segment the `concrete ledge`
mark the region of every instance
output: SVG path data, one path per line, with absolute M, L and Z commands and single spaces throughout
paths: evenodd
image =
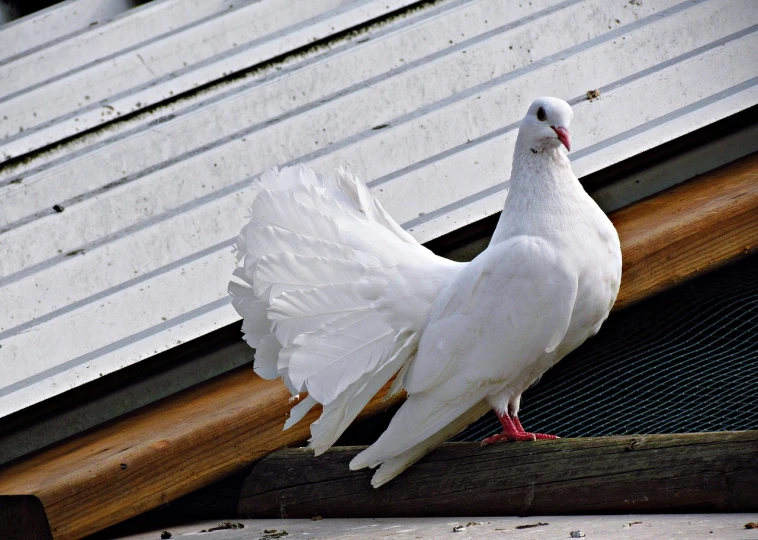
M 569 539 L 573 531 L 581 531 L 587 539 L 642 540 L 657 540 L 669 538 L 685 538 L 689 540 L 723 540 L 755 538 L 756 531 L 746 529 L 744 524 L 758 520 L 756 514 L 709 514 L 641 515 L 600 515 L 478 518 L 474 517 L 343 519 L 326 519 L 314 521 L 310 519 L 256 520 L 230 520 L 235 524 L 241 523 L 245 528 L 213 531 L 213 540 L 273 538 L 286 531 L 286 540 L 317 540 L 324 539 L 357 540 L 384 538 L 395 540 L 423 540 L 442 539 L 461 540 L 473 538 L 506 538 L 510 540 L 520 540 L 540 538 Z M 169 528 L 173 540 L 184 536 L 196 539 L 199 531 L 219 527 L 219 521 L 198 523 Z M 161 530 L 128 536 L 124 540 L 154 540 L 161 537 Z

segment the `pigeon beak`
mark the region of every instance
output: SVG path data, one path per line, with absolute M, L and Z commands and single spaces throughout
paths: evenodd
M 561 127 L 557 127 L 551 126 L 556 133 L 558 138 L 568 151 L 570 151 L 570 140 L 569 131 L 565 128 Z

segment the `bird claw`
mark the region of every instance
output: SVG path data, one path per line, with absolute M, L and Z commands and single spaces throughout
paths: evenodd
M 486 438 L 481 441 L 480 446 L 485 446 L 502 442 L 527 442 L 536 440 L 536 435 L 531 433 L 509 433 L 503 432 Z
M 553 440 L 560 439 L 560 437 L 555 435 L 550 434 L 538 433 L 534 433 L 533 435 L 535 436 L 536 440 Z
M 560 438 L 550 434 L 525 432 L 519 420 L 516 416 L 512 417 L 505 415 L 498 415 L 503 427 L 503 432 L 493 435 L 482 440 L 479 446 L 485 446 L 505 441 L 522 442 L 541 440 L 552 440 Z

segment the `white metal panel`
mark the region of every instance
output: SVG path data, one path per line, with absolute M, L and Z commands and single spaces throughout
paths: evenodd
M 127 136 L 118 135 L 36 167 L 32 158 L 25 177 L 8 177 L 0 183 L 0 218 L 5 227 L 0 235 L 0 293 L 0 366 L 7 374 L 0 392 L 0 416 L 199 336 L 235 320 L 224 289 L 234 262 L 229 245 L 244 220 L 249 178 L 274 165 L 304 160 L 324 172 L 343 161 L 356 167 L 395 218 L 424 242 L 500 210 L 504 199 L 516 126 L 528 103 L 538 95 L 553 94 L 572 100 L 576 113 L 572 134 L 575 169 L 583 176 L 758 103 L 758 15 L 751 1 L 702 1 L 642 3 L 567 0 L 508 6 L 495 0 L 445 1 L 356 37 L 206 99 L 154 126 L 137 123 Z M 582 94 L 600 87 L 601 98 L 589 103 Z M 57 202 L 67 207 L 62 214 L 49 208 Z
M 85 159 L 68 160 L 56 167 L 46 167 L 35 174 L 24 174 L 22 183 L 10 186 L 0 196 L 12 199 L 5 202 L 6 212 L 0 218 L 2 226 L 22 220 L 82 193 L 92 192 L 132 175 L 143 177 L 149 168 L 164 169 L 174 162 L 204 154 L 201 159 L 232 160 L 244 178 L 269 166 L 258 161 L 262 156 L 272 165 L 281 161 L 260 151 L 256 157 L 245 156 L 241 163 L 235 156 L 240 153 L 233 143 L 244 142 L 253 150 L 259 143 L 251 137 L 270 140 L 275 129 L 282 140 L 273 144 L 288 153 L 281 158 L 285 160 L 317 148 L 316 142 L 327 145 L 454 94 L 459 90 L 490 80 L 491 70 L 472 70 L 461 62 L 461 47 L 450 47 L 448 35 L 459 35 L 464 28 L 470 38 L 479 38 L 493 27 L 504 27 L 525 16 L 533 16 L 538 10 L 528 5 L 519 10 L 503 9 L 501 0 L 487 0 L 472 3 L 405 30 L 373 39 L 352 49 L 246 88 L 235 94 L 206 104 L 200 109 L 177 117 L 155 129 L 145 128 L 138 134 L 88 154 Z M 421 88 L 426 77 L 438 77 L 445 69 L 454 69 L 461 75 L 449 85 L 440 85 L 408 94 L 404 100 L 396 99 L 397 93 L 414 87 Z M 548 15 L 547 20 L 558 24 L 588 16 L 588 11 L 575 2 L 564 9 Z M 509 71 L 511 66 L 501 61 L 487 40 L 480 56 L 494 60 L 498 76 Z M 494 38 L 503 49 L 529 29 L 520 26 Z M 310 129 L 313 141 L 298 127 L 299 138 L 290 141 L 292 124 Z M 117 159 L 120 167 L 107 166 Z M 464 26 L 468 19 L 479 22 Z M 258 171 L 248 169 L 254 162 Z M 556 42 L 551 50 L 561 50 Z
M 447 55 L 326 104 L 253 133 L 245 134 L 169 165 L 146 173 L 120 186 L 79 201 L 64 214 L 58 215 L 49 208 L 58 201 L 67 206 L 65 190 L 70 182 L 54 189 L 41 190 L 49 197 L 45 202 L 49 215 L 0 236 L 0 249 L 12 255 L 0 263 L 0 275 L 9 275 L 37 265 L 47 265 L 82 247 L 91 252 L 91 243 L 139 223 L 225 190 L 245 187 L 247 178 L 272 166 L 309 154 L 316 142 L 346 146 L 347 150 L 320 152 L 328 160 L 349 158 L 366 169 L 369 178 L 378 178 L 377 185 L 391 180 L 386 176 L 435 154 L 468 143 L 478 132 L 488 134 L 506 124 L 515 137 L 515 123 L 531 99 L 529 92 L 547 93 L 552 80 L 559 79 L 573 95 L 581 95 L 588 66 L 598 66 L 592 82 L 606 85 L 653 65 L 662 58 L 674 56 L 690 47 L 706 45 L 744 28 L 744 16 L 737 10 L 722 24 L 693 26 L 693 42 L 676 37 L 671 19 L 666 17 L 622 40 L 623 48 L 608 38 L 561 63 L 560 73 L 551 61 L 535 68 L 532 63 L 522 76 L 513 76 L 504 68 L 506 80 L 482 90 L 448 103 L 401 123 L 394 119 L 424 106 L 451 95 L 438 87 L 424 94 L 424 101 L 410 95 L 402 103 L 391 98 L 407 88 L 423 87 L 423 82 L 442 73 L 456 74 L 462 58 L 476 58 L 476 51 Z M 402 222 L 488 188 L 495 171 L 477 171 L 466 183 L 450 181 L 444 191 L 434 177 L 428 181 L 435 185 L 434 195 L 423 195 L 430 186 L 413 170 L 393 181 L 393 188 L 379 195 Z M 70 177 L 56 169 L 44 172 L 49 187 L 63 180 L 87 179 L 89 189 L 117 181 L 123 171 L 107 165 L 107 158 Z M 6 205 L 8 216 L 25 203 L 24 190 L 35 186 L 35 177 L 6 189 L 19 195 Z M 287 80 L 263 96 L 253 92 L 253 103 L 275 103 L 273 94 L 288 100 L 292 93 Z M 717 11 L 714 5 L 706 4 L 689 13 L 692 19 L 705 21 Z M 613 49 L 619 60 L 611 70 L 600 62 Z M 232 236 L 237 223 L 232 222 L 211 244 Z M 164 153 L 171 145 L 156 142 L 140 146 Z M 504 88 L 513 95 L 508 109 L 501 113 Z M 182 128 L 172 133 L 159 130 L 168 142 L 179 138 Z M 118 150 L 107 155 L 114 160 L 134 154 Z M 389 121 L 398 126 L 374 131 L 371 127 Z M 199 115 L 212 123 L 217 114 L 212 110 Z M 413 142 L 419 129 L 431 133 Z M 409 145 L 424 145 L 414 157 Z M 403 148 L 402 156 L 388 156 L 395 148 Z M 649 54 L 639 54 L 639 47 L 649 47 Z M 454 78 L 459 92 L 463 76 Z M 579 11 L 574 18 L 583 19 L 587 12 Z M 299 138 L 292 140 L 291 133 L 298 128 Z M 513 36 L 506 32 L 502 47 Z M 64 220 L 66 228 L 51 225 Z M 448 125 L 457 127 L 451 133 L 444 128 Z M 416 201 L 413 206 L 405 203 L 409 197 Z M 89 160 L 79 159 L 77 163 L 85 166 Z M 489 66 L 478 64 L 489 75 Z M 684 42 L 679 51 L 674 42 Z M 364 136 L 352 142 L 357 132 Z
M 352 154 L 319 149 L 334 144 L 365 148 L 366 160 L 379 153 L 375 146 L 393 148 L 387 138 L 412 138 L 418 124 L 441 118 L 436 141 L 428 143 L 437 151 L 468 141 L 472 136 L 457 127 L 456 122 L 477 122 L 473 129 L 484 133 L 518 120 L 532 93 L 549 92 L 553 76 L 573 83 L 572 93 L 581 95 L 587 70 L 577 62 L 596 67 L 595 83 L 611 82 L 696 46 L 701 46 L 745 27 L 744 17 L 738 10 L 716 25 L 694 25 L 691 41 L 668 37 L 675 27 L 668 16 L 634 33 L 622 48 L 609 37 L 562 63 L 562 72 L 555 74 L 550 54 L 561 54 L 561 42 L 553 41 L 537 52 L 537 65 L 529 57 L 521 59 L 522 73 L 512 73 L 510 64 L 500 61 L 500 51 L 510 47 L 509 43 L 521 41 L 530 29 L 518 27 L 468 48 L 456 48 L 404 70 L 397 69 L 373 84 L 348 87 L 352 91 L 325 101 L 319 73 L 352 73 L 348 65 L 318 64 L 315 74 L 304 70 L 198 112 L 185 119 L 177 119 L 153 131 L 103 150 L 98 156 L 44 171 L 5 189 L 6 224 L 43 211 L 53 220 L 67 219 L 67 229 L 55 228 L 53 236 L 40 233 L 50 228 L 44 218 L 10 233 L 0 245 L 19 254 L 0 262 L 0 275 L 43 262 L 59 249 L 65 254 L 88 242 L 225 188 L 244 185 L 245 179 L 272 166 L 312 153 L 336 155 L 340 159 Z M 603 2 L 573 3 L 539 20 L 543 24 L 567 24 L 582 21 Z M 382 157 L 370 168 L 363 158 L 353 161 L 367 169 L 367 178 L 385 176 L 397 164 Z M 292 100 L 304 84 L 313 85 L 316 101 L 300 106 L 298 115 L 290 115 Z M 81 200 L 66 216 L 56 216 L 50 207 L 57 203 L 67 204 L 74 188 L 93 200 Z M 92 207 L 120 208 L 117 216 L 105 214 L 106 221 L 92 227 Z M 688 14 L 700 21 L 718 14 L 717 6 L 706 4 Z M 387 39 L 353 52 L 367 64 Z M 601 60 L 612 50 L 623 60 L 611 69 L 604 67 Z M 113 184 L 132 184 L 124 196 L 117 189 L 99 193 L 98 188 Z M 129 178 L 131 160 L 146 160 L 141 173 Z M 175 147 L 177 141 L 191 140 L 202 152 Z M 423 25 L 418 35 L 418 41 L 440 29 Z M 424 80 L 447 80 L 452 83 L 425 89 Z M 505 110 L 501 104 L 504 87 L 514 96 Z M 213 139 L 216 131 L 224 132 L 230 123 L 232 138 Z M 470 108 L 479 118 L 454 119 Z M 387 122 L 401 125 L 383 130 L 370 129 Z M 423 120 L 419 120 L 419 109 L 430 108 Z M 649 54 L 638 54 L 637 47 L 648 46 Z M 202 132 L 203 122 L 216 128 Z M 245 117 L 243 121 L 235 124 L 234 115 Z M 492 75 L 503 79 L 494 85 Z M 408 92 L 419 87 L 425 92 Z M 448 134 L 447 125 L 456 127 Z M 405 100 L 394 99 L 403 93 Z M 137 202 L 149 198 L 146 205 Z
M 29 47 L 25 53 L 11 60 L 0 63 L 0 79 L 5 82 L 0 89 L 0 99 L 50 83 L 61 76 L 98 62 L 105 62 L 115 55 L 123 54 L 146 42 L 165 39 L 172 33 L 178 32 L 214 16 L 229 15 L 230 11 L 250 2 L 250 0 L 165 0 L 151 3 L 125 17 L 121 17 L 99 24 L 87 22 L 84 26 L 85 30 L 58 40 L 46 43 L 44 47 L 33 48 Z M 50 11 L 50 16 L 68 14 L 81 17 L 89 14 L 64 2 L 57 10 L 55 5 Z M 104 10 L 107 5 L 115 11 L 114 2 L 104 1 L 97 3 L 86 0 L 88 11 Z M 0 29 L 0 43 L 15 38 L 13 32 L 5 33 L 13 27 Z M 81 99 L 81 95 L 68 97 Z M 255 33 L 256 28 L 251 28 L 251 33 Z
M 629 175 L 618 181 L 593 191 L 592 197 L 607 213 L 619 209 L 692 178 L 707 170 L 724 165 L 758 151 L 758 125 L 751 125 L 728 135 L 684 151 L 660 165 Z
M 103 22 L 133 7 L 134 0 L 68 0 L 7 24 L 0 30 L 0 65 L 16 57 L 30 52 L 50 43 Z
M 169 98 L 270 59 L 409 4 L 412 0 L 319 0 L 263 0 L 232 10 L 226 10 L 211 18 L 135 47 L 129 47 L 117 54 L 104 57 L 91 64 L 9 94 L 0 100 L 0 117 L 7 121 L 0 124 L 0 156 L 18 156 Z

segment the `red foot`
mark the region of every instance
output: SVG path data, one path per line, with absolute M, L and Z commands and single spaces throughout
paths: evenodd
M 483 446 L 503 441 L 533 441 L 538 439 L 547 440 L 557 439 L 560 438 L 554 435 L 539 433 L 530 433 L 525 431 L 517 417 L 511 417 L 506 414 L 501 415 L 497 415 L 503 427 L 503 432 L 481 440 L 481 445 Z

